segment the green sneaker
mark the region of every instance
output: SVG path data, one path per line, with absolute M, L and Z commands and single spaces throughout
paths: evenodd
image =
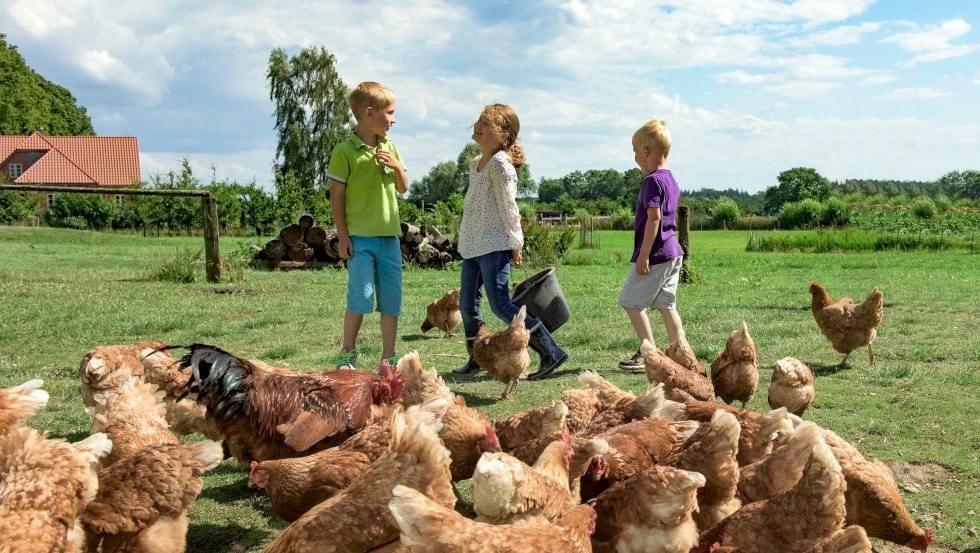
M 351 351 L 343 351 L 335 357 L 336 365 L 336 369 L 355 369 L 356 365 L 357 353 L 355 349 Z
M 396 367 L 399 357 L 396 351 L 392 356 L 386 359 L 386 360 L 392 367 Z

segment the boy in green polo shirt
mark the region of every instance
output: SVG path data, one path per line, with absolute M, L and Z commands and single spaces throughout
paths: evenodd
M 409 179 L 397 149 L 386 134 L 395 121 L 396 96 L 390 89 L 376 82 L 363 82 L 348 94 L 347 101 L 357 121 L 356 133 L 333 149 L 326 173 L 331 183 L 331 205 L 339 240 L 338 248 L 340 256 L 347 261 L 349 278 L 344 323 L 342 352 L 337 356 L 337 368 L 354 368 L 356 363 L 356 339 L 365 314 L 370 313 L 376 305 L 381 314 L 382 360 L 394 364 L 395 342 L 402 297 L 402 258 L 399 238 L 401 231 L 396 195 L 407 192 Z

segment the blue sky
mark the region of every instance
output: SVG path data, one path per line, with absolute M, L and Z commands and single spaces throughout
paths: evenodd
M 573 170 L 632 168 L 631 135 L 647 118 L 666 118 L 675 142 L 669 161 L 683 189 L 736 188 L 753 192 L 775 185 L 778 172 L 797 166 L 812 167 L 833 181 L 854 178 L 932 180 L 950 171 L 980 168 L 980 2 L 888 0 L 571 0 L 464 2 L 451 0 L 270 2 L 245 0 L 119 2 L 115 0 L 6 0 L 0 8 L 9 40 L 39 74 L 70 89 L 88 110 L 98 135 L 137 135 L 144 176 L 176 168 L 186 155 L 201 178 L 218 177 L 269 186 L 276 141 L 265 73 L 270 50 L 279 47 L 292 54 L 307 46 L 325 46 L 337 56 L 339 72 L 349 86 L 368 79 L 383 82 L 398 93 L 397 122 L 391 132 L 415 180 L 441 161 L 454 160 L 471 136 L 469 127 L 484 104 L 498 100 L 513 105 L 522 120 L 521 136 L 534 177 L 559 177 Z

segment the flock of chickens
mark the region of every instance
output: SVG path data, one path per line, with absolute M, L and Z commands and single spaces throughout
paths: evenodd
M 684 339 L 661 352 L 646 342 L 642 347 L 649 387 L 641 396 L 621 389 L 592 371 L 582 371 L 578 383 L 551 404 L 494 421 L 468 405 L 413 353 L 403 356 L 395 367 L 383 362 L 377 373 L 343 369 L 311 374 L 276 368 L 205 345 L 171 346 L 189 351 L 177 359 L 160 343 L 94 347 L 79 364 L 83 400 L 92 421 L 92 436 L 73 445 L 23 425 L 48 399 L 38 380 L 0 391 L 0 520 L 4 524 L 3 552 L 64 551 L 183 552 L 185 545 L 188 509 L 203 487 L 201 475 L 231 457 L 249 472 L 249 483 L 267 492 L 274 514 L 291 523 L 266 548 L 265 552 L 550 552 L 871 552 L 868 535 L 923 551 L 933 539 L 932 530 L 918 527 L 904 505 L 891 471 L 830 431 L 799 418 L 813 399 L 812 373 L 792 357 L 777 361 L 769 394 L 769 414 L 728 405 L 751 400 L 758 383 L 755 347 L 744 322 L 711 365 L 710 379 Z M 817 284 L 812 285 L 814 317 L 837 350 L 844 354 L 871 343 L 882 314 L 881 295 L 876 289 L 863 304 L 831 300 Z M 502 339 L 486 343 L 501 365 L 528 366 Z M 471 479 L 473 520 L 454 510 L 464 501 L 455 485 Z M 176 436 L 200 432 L 209 439 L 182 444 Z M 502 335 L 516 333 L 517 319 Z

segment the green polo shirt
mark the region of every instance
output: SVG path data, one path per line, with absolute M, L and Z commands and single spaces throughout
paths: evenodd
M 369 146 L 355 135 L 335 146 L 327 168 L 327 178 L 345 185 L 345 220 L 349 234 L 359 236 L 397 236 L 401 234 L 394 170 L 383 165 L 374 158 L 377 149 L 389 152 L 401 163 L 403 163 L 397 149 L 391 139 L 378 137 L 378 149 Z

